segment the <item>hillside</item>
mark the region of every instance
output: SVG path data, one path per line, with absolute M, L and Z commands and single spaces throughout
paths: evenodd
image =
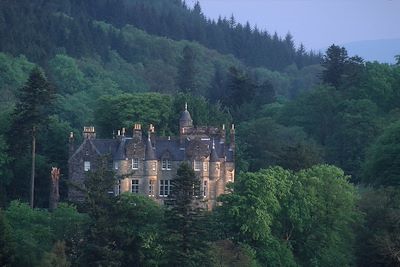
M 272 83 L 277 94 L 285 98 L 290 98 L 311 87 L 319 81 L 318 76 L 320 69 L 317 65 L 306 66 L 300 69 L 294 64 L 286 68 L 281 72 L 273 71 L 263 68 L 249 68 L 240 60 L 231 55 L 223 55 L 198 43 L 185 40 L 175 41 L 169 38 L 152 35 L 131 25 L 117 27 L 102 21 L 93 20 L 89 17 L 81 17 L 74 13 L 83 10 L 73 5 L 62 5 L 37 2 L 25 5 L 26 9 L 19 8 L 20 2 L 7 5 L 2 1 L 0 11 L 8 27 L 0 41 L 0 52 L 7 53 L 2 55 L 2 71 L 0 78 L 5 81 L 0 87 L 0 103 L 7 105 L 12 104 L 16 88 L 20 87 L 26 79 L 29 72 L 35 63 L 41 65 L 46 71 L 48 77 L 58 87 L 60 117 L 71 123 L 73 127 L 81 128 L 85 124 L 93 122 L 93 110 L 96 99 L 105 94 L 113 94 L 139 92 L 175 93 L 181 91 L 180 83 L 184 61 L 183 49 L 189 46 L 193 54 L 193 85 L 192 94 L 208 98 L 213 102 L 221 101 L 227 95 L 226 86 L 229 69 L 233 67 L 244 70 L 251 75 L 256 83 L 261 84 L 267 80 Z M 16 20 L 15 18 L 22 15 L 28 18 L 25 20 Z M 70 10 L 68 14 L 60 12 L 60 9 Z M 93 11 L 89 13 L 102 13 Z M 73 13 L 78 17 L 72 17 Z
M 300 67 L 320 62 L 320 56 L 309 53 L 302 47 L 296 50 L 290 35 L 284 38 L 254 29 L 247 25 L 237 24 L 234 19 L 221 19 L 216 22 L 207 20 L 201 12 L 200 6 L 196 5 L 193 10 L 187 8 L 185 4 L 180 1 L 169 0 L 163 1 L 129 0 L 96 0 L 82 1 L 78 0 L 56 1 L 13 1 L 7 0 L 0 3 L 0 35 L 4 38 L 0 39 L 0 50 L 15 55 L 24 54 L 31 60 L 43 62 L 63 50 L 72 56 L 99 55 L 106 58 L 108 47 L 121 53 L 118 36 L 105 34 L 99 31 L 93 23 L 95 21 L 103 21 L 110 24 L 119 29 L 127 25 L 132 25 L 151 34 L 168 37 L 175 40 L 185 40 L 194 41 L 225 54 L 232 54 L 248 65 L 259 67 L 266 67 L 272 70 L 282 70 L 289 65 L 295 63 Z

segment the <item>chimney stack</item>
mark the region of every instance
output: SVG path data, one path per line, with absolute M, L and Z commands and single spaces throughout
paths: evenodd
M 95 128 L 92 126 L 87 127 L 85 126 L 83 131 L 83 135 L 84 139 L 96 139 L 96 135 Z
M 75 150 L 75 142 L 74 133 L 72 132 L 70 132 L 69 139 L 69 157 L 70 159 L 73 154 L 74 154 Z
M 133 138 L 136 139 L 141 140 L 142 138 L 142 133 L 141 124 L 137 123 L 134 124 L 133 133 Z

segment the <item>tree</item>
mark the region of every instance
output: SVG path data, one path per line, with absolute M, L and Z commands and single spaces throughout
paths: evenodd
M 225 99 L 223 99 L 223 103 L 233 111 L 237 110 L 241 106 L 245 103 L 252 101 L 256 91 L 256 86 L 247 74 L 234 67 L 229 68 L 228 87 L 228 92 Z
M 8 146 L 5 141 L 3 135 L 0 135 L 0 178 L 1 176 L 0 183 L 0 195 L 2 196 L 0 199 L 0 206 L 4 206 L 2 204 L 6 202 L 7 198 L 7 193 L 6 188 L 9 184 L 11 179 L 11 174 L 9 168 L 9 164 L 11 161 L 11 159 L 7 152 L 8 152 Z
M 177 172 L 177 176 L 172 181 L 172 189 L 168 201 L 170 207 L 166 210 L 167 240 L 167 244 L 168 266 L 210 266 L 209 251 L 209 247 L 205 239 L 205 231 L 204 226 L 201 221 L 204 214 L 203 207 L 204 203 L 201 203 L 200 185 L 200 181 L 194 172 L 191 166 L 186 163 L 182 163 Z
M 238 161 L 244 161 L 248 163 L 249 167 L 249 171 L 258 171 L 259 169 L 266 168 L 277 165 L 293 170 L 300 170 L 322 162 L 321 150 L 311 138 L 307 137 L 306 133 L 299 127 L 287 127 L 279 124 L 270 118 L 255 119 L 241 123 L 238 128 L 238 147 L 242 154 Z
M 33 209 L 34 203 L 35 169 L 36 143 L 37 132 L 40 126 L 45 124 L 51 110 L 51 105 L 54 100 L 54 89 L 46 79 L 44 75 L 40 69 L 36 67 L 32 70 L 25 86 L 20 89 L 15 109 L 13 115 L 12 124 L 9 135 L 10 141 L 15 156 L 16 156 L 23 151 L 27 140 L 31 139 L 31 152 L 32 156 L 31 173 L 30 204 Z M 19 138 L 13 138 L 16 131 L 20 134 Z
M 385 129 L 381 136 L 368 148 L 365 162 L 363 166 L 363 182 L 377 187 L 384 186 L 400 186 L 400 159 L 398 155 L 400 154 L 400 121 L 396 121 Z
M 0 264 L 5 267 L 10 266 L 14 263 L 15 251 L 15 246 L 14 242 L 12 238 L 12 230 L 8 222 L 5 217 L 3 210 L 0 209 Z
M 196 92 L 196 86 L 195 81 L 196 71 L 195 67 L 196 55 L 194 50 L 190 46 L 186 45 L 183 50 L 183 58 L 180 64 L 179 71 L 179 78 L 178 85 L 181 90 L 181 92 L 188 93 L 192 93 Z
M 290 246 L 279 236 L 274 235 L 273 230 L 277 217 L 282 208 L 281 203 L 286 198 L 290 191 L 291 185 L 290 176 L 292 175 L 290 171 L 286 171 L 279 167 L 275 167 L 258 171 L 253 173 L 243 173 L 238 177 L 233 185 L 233 191 L 229 194 L 221 196 L 220 201 L 224 204 L 216 209 L 216 215 L 223 224 L 220 230 L 225 238 L 232 240 L 237 244 L 242 244 L 247 245 L 254 251 L 261 266 L 296 266 L 293 255 L 290 251 Z
M 348 58 L 347 52 L 345 48 L 333 44 L 327 49 L 326 54 L 323 58 L 322 65 L 325 69 L 323 72 L 323 81 L 327 84 L 329 84 L 337 88 L 342 84 L 342 77 L 344 73 L 345 69 L 345 65 Z
M 400 227 L 398 221 L 400 214 L 400 191 L 398 187 L 387 187 L 374 190 L 368 189 L 362 194 L 362 198 L 359 204 L 360 209 L 365 215 L 364 222 L 358 234 L 358 265 L 375 267 L 386 266 L 399 266 L 400 262 L 399 254 L 400 248 Z
M 120 195 L 116 197 L 108 192 L 115 187 L 116 180 L 113 172 L 107 169 L 107 160 L 104 158 L 97 169 L 89 174 L 85 183 L 87 199 L 85 209 L 91 220 L 83 240 L 79 245 L 78 259 L 76 264 L 82 266 L 160 266 L 165 256 L 164 248 L 162 242 L 162 233 L 166 231 L 163 226 L 163 211 L 161 207 L 151 199 L 145 196 L 134 195 L 129 193 Z
M 220 201 L 224 204 L 216 210 L 216 215 L 224 227 L 219 227 L 222 236 L 233 241 L 237 244 L 245 244 L 255 251 L 257 260 L 264 266 L 351 266 L 354 262 L 354 230 L 359 221 L 360 215 L 356 208 L 358 196 L 354 186 L 349 183 L 349 177 L 344 175 L 343 171 L 333 166 L 319 165 L 296 173 L 277 167 L 266 169 L 253 173 L 242 173 L 236 180 L 231 193 L 221 196 Z

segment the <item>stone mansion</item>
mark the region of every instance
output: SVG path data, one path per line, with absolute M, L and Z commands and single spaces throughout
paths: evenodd
M 234 182 L 235 174 L 235 164 L 234 160 L 235 148 L 235 130 L 233 124 L 230 130 L 229 144 L 226 140 L 226 132 L 224 124 L 222 128 L 208 127 L 194 127 L 192 119 L 186 105 L 179 121 L 180 134 L 176 137 L 156 137 L 154 127 L 150 125 L 147 135 L 143 134 L 141 124 L 135 124 L 130 135 L 123 128 L 114 139 L 97 139 L 94 127 L 84 127 L 83 135 L 84 139 L 82 144 L 75 146 L 73 133 L 70 137 L 69 158 L 69 176 L 70 182 L 82 186 L 88 171 L 95 169 L 100 157 L 109 156 L 110 164 L 119 178 L 113 192 L 117 195 L 123 192 L 129 192 L 147 195 L 162 204 L 171 191 L 171 181 L 176 175 L 177 170 L 182 162 L 188 162 L 193 168 L 201 183 L 201 193 L 210 210 L 217 204 L 216 198 L 225 192 L 226 186 L 229 182 Z M 83 201 L 84 197 L 81 192 L 70 188 L 68 195 L 70 201 Z

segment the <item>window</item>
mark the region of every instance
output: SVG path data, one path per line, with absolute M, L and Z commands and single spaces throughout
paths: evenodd
M 149 183 L 149 196 L 153 196 L 155 195 L 154 192 L 154 186 L 155 182 L 154 180 L 150 180 Z
M 132 169 L 138 169 L 139 167 L 139 159 L 137 158 L 133 158 L 132 161 Z
M 132 179 L 131 184 L 131 192 L 134 193 L 138 194 L 139 192 L 139 180 L 135 179 Z
M 152 165 L 152 170 L 155 171 L 156 171 L 157 167 L 157 163 L 155 162 L 153 162 Z
M 159 195 L 162 197 L 167 197 L 170 193 L 170 180 L 160 180 L 160 184 L 159 188 L 160 190 Z
M 203 197 L 206 197 L 207 195 L 208 189 L 208 185 L 207 181 L 204 181 L 203 184 Z
M 194 162 L 194 171 L 200 171 L 201 169 L 201 162 L 196 160 Z
M 203 171 L 206 172 L 208 171 L 208 162 L 203 162 Z
M 118 166 L 119 168 L 118 163 L 119 162 L 115 162 L 114 165 L 114 169 L 117 170 L 118 170 Z
M 84 170 L 85 172 L 89 171 L 91 167 L 90 162 L 91 161 L 84 161 Z
M 162 170 L 171 170 L 171 161 L 168 159 L 162 159 Z

